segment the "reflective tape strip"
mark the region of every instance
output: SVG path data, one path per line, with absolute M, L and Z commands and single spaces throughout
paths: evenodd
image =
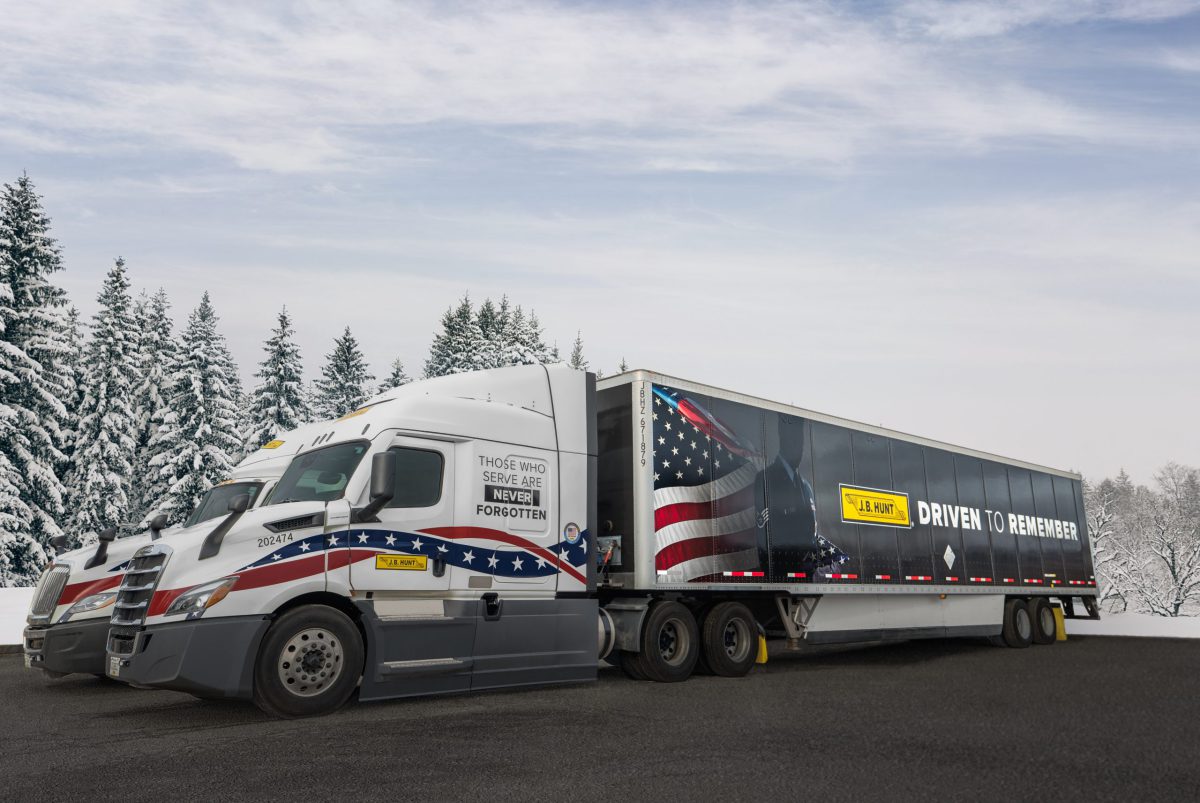
M 889 575 L 875 575 L 875 580 L 891 580 L 893 576 Z
M 1014 583 L 1016 582 L 1014 578 L 1003 578 L 1003 582 L 1008 583 Z
M 858 579 L 858 574 L 846 574 L 834 573 L 826 576 L 832 579 Z
M 992 578 L 986 577 L 969 577 L 970 581 L 975 582 L 992 582 Z
M 723 573 L 724 576 L 731 577 L 763 577 L 765 572 L 743 571 L 727 572 L 729 571 Z
M 1043 584 L 1043 580 L 1039 578 L 1031 578 L 1024 581 L 1027 584 Z
M 803 572 L 789 572 L 786 577 L 793 578 L 806 578 L 808 573 Z
M 909 581 L 933 581 L 933 576 L 918 575 L 906 575 L 905 579 Z
M 949 582 L 956 582 L 960 579 L 959 578 L 955 576 L 948 576 L 944 579 Z

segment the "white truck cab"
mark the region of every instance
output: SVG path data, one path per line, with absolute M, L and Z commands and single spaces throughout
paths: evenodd
M 35 591 L 23 637 L 25 666 L 43 671 L 52 678 L 72 673 L 104 674 L 109 621 L 120 584 L 131 557 L 139 548 L 158 542 L 160 538 L 173 539 L 178 533 L 210 530 L 218 523 L 214 520 L 226 514 L 231 500 L 245 495 L 252 507 L 263 503 L 303 441 L 303 429 L 280 437 L 243 459 L 226 480 L 209 490 L 197 507 L 180 526 L 167 529 L 158 528 L 61 553 L 48 563 Z
M 212 697 L 252 698 L 265 710 L 285 716 L 322 713 L 343 704 L 357 687 L 362 699 L 595 679 L 597 602 L 588 596 L 594 553 L 586 526 L 591 517 L 589 472 L 595 467 L 595 442 L 590 409 L 595 377 L 560 366 L 526 366 L 439 378 L 396 388 L 371 400 L 365 407 L 315 428 L 262 507 L 232 512 L 213 527 L 197 528 L 142 547 L 131 558 L 113 610 L 107 669 L 109 677 Z

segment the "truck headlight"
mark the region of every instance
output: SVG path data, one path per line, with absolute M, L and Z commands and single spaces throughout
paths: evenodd
M 206 610 L 226 597 L 239 579 L 236 575 L 196 586 L 186 591 L 171 604 L 163 615 L 167 616 L 187 614 L 191 619 L 200 616 Z
M 64 622 L 69 620 L 72 616 L 105 608 L 113 604 L 117 596 L 117 591 L 107 591 L 85 597 L 72 605 L 65 613 L 60 621 Z

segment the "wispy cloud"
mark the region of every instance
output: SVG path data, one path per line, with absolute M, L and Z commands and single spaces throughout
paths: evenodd
M 138 147 L 216 154 L 244 168 L 283 172 L 372 170 L 378 159 L 415 159 L 412 140 L 437 127 L 465 125 L 489 129 L 531 147 L 584 153 L 624 170 L 707 171 L 845 167 L 863 156 L 930 147 L 971 150 L 1013 143 L 1142 141 L 1163 136 L 1142 121 L 1041 87 L 1029 77 L 989 68 L 986 52 L 974 57 L 939 40 L 1006 32 L 1023 25 L 1093 18 L 1155 19 L 1187 10 L 1185 3 L 909 4 L 890 17 L 867 19 L 828 3 L 663 5 L 647 8 L 528 2 L 460 6 L 451 4 L 307 3 L 283 14 L 276 6 L 230 3 L 183 6 L 131 1 L 117 4 L 67 3 L 48 9 L 25 3 L 6 10 L 0 131 L 22 147 L 104 149 Z

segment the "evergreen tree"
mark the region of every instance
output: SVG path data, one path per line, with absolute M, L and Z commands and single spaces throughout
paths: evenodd
M 59 476 L 64 477 L 69 475 L 78 432 L 79 420 L 79 412 L 85 390 L 84 369 L 84 345 L 81 331 L 80 314 L 77 308 L 71 307 L 68 312 L 66 324 L 65 339 L 66 350 L 60 366 L 62 373 L 62 380 L 67 393 L 64 399 L 66 414 L 63 420 L 63 443 L 62 448 L 64 459 L 60 467 Z
M 623 373 L 629 370 L 627 363 L 624 357 L 622 357 L 621 361 L 618 367 L 618 373 Z
M 442 319 L 442 331 L 435 336 L 425 368 L 426 378 L 472 371 L 485 367 L 486 344 L 478 322 L 472 311 L 469 297 L 465 294 L 458 307 L 447 310 Z
M 124 261 L 118 258 L 106 278 L 98 298 L 99 310 L 93 318 L 92 334 L 84 361 L 84 388 L 69 485 L 71 489 L 70 527 L 73 537 L 83 543 L 93 542 L 95 534 L 106 527 L 118 525 L 130 509 L 129 495 L 137 433 L 133 400 L 139 372 L 133 305 Z
M 583 345 L 580 331 L 577 330 L 577 336 L 574 342 L 571 357 L 568 365 L 572 368 L 587 371 L 589 366 L 588 362 L 583 356 Z
M 167 490 L 144 514 L 148 518 L 162 511 L 171 523 L 179 522 L 192 510 L 207 490 L 228 476 L 242 449 L 238 420 L 236 369 L 217 327 L 218 320 L 207 292 L 190 316 L 170 378 L 166 412 L 156 438 L 156 452 L 151 463 L 151 471 Z
M 249 406 L 249 423 L 246 451 L 256 450 L 280 432 L 293 429 L 309 421 L 311 417 L 304 391 L 300 351 L 294 340 L 294 328 L 285 307 L 277 316 L 278 325 L 264 345 L 266 355 L 256 375 L 261 381 L 252 393 Z
M 10 511 L 21 509 L 23 514 L 10 518 L 0 534 L 0 562 L 7 573 L 1 582 L 33 582 L 45 560 L 44 545 L 61 531 L 64 486 L 60 474 L 65 458 L 62 448 L 68 435 L 62 424 L 68 415 L 64 399 L 71 395 L 62 364 L 68 352 L 65 291 L 50 282 L 51 275 L 62 268 L 60 250 L 49 232 L 50 219 L 43 212 L 41 201 L 28 177 L 23 175 L 13 185 L 5 184 L 0 202 L 0 319 L 0 381 L 4 393 L 0 398 L 0 454 L 3 458 L 0 473 L 8 475 L 17 498 L 5 504 Z
M 327 363 L 322 369 L 322 379 L 317 381 L 317 397 L 315 406 L 319 415 L 326 418 L 336 418 L 358 409 L 369 396 L 368 384 L 375 378 L 369 373 L 359 345 L 347 326 L 343 335 L 335 340 L 334 350 L 327 357 Z
M 170 303 L 164 290 L 160 288 L 154 295 L 140 305 L 139 384 L 135 391 L 134 401 L 136 450 L 132 508 L 136 520 L 144 520 L 149 510 L 168 493 L 175 478 L 162 475 L 156 468 L 156 458 L 169 447 L 163 437 L 162 427 L 170 413 L 171 384 L 178 356 L 178 347 L 172 331 L 172 322 L 169 315 Z
M 507 296 L 502 301 L 503 308 L 499 310 L 490 298 L 485 299 L 478 312 L 476 319 L 483 341 L 480 352 L 479 368 L 490 368 L 501 367 L 500 359 L 502 351 L 502 309 L 506 315 Z
M 391 363 L 391 373 L 379 386 L 377 393 L 383 393 L 389 390 L 409 383 L 414 380 L 406 374 L 402 361 L 397 358 Z
M 529 347 L 528 325 L 522 309 L 519 305 L 507 316 L 501 336 L 501 346 L 500 365 L 504 366 L 538 364 L 537 356 Z

